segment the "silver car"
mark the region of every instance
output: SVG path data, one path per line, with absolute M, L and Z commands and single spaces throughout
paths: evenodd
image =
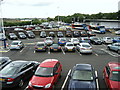
M 111 50 L 115 51 L 120 54 L 120 43 L 114 43 L 112 44 L 107 46 L 108 49 Z
M 23 45 L 22 41 L 12 41 L 12 42 L 9 47 L 11 49 L 9 50 L 16 49 L 20 49 L 24 47 L 24 43 Z
M 44 41 L 46 45 L 52 45 L 53 43 L 54 42 L 52 37 L 46 37 Z
M 71 42 L 67 42 L 64 49 L 66 51 L 75 51 L 75 47 L 73 43 Z
M 105 44 L 109 44 L 113 43 L 113 39 L 110 37 L 103 37 L 103 43 Z

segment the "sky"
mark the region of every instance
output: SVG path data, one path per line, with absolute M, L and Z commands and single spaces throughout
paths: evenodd
M 95 14 L 100 12 L 104 13 L 117 12 L 118 10 L 118 3 L 120 0 L 4 0 L 1 2 L 1 6 L 0 13 L 3 18 L 45 18 L 49 17 L 53 18 L 58 15 L 63 16 L 73 15 L 74 13 L 91 14 Z

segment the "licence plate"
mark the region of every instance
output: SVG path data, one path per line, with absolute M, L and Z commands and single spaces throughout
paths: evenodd
M 39 48 L 37 49 L 41 49 L 43 48 Z
M 57 51 L 57 49 L 54 49 L 54 51 Z
M 72 51 L 72 49 L 69 49 L 69 51 Z
M 5 79 L 0 78 L 0 81 L 5 81 Z

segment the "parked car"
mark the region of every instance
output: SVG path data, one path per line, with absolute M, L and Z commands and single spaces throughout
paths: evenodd
M 88 37 L 80 37 L 79 41 L 80 41 L 81 44 L 83 42 L 90 43 L 90 38 Z
M 0 33 L 0 41 L 7 40 L 6 36 L 4 35 L 6 34 Z
M 61 45 L 65 45 L 67 41 L 67 39 L 65 38 L 59 38 L 58 40 L 58 44 Z
M 98 87 L 97 87 L 97 83 L 96 79 L 98 79 L 97 72 L 98 71 L 95 71 L 94 67 L 92 65 L 88 64 L 76 64 L 71 71 L 71 73 L 69 75 L 70 80 L 69 81 L 68 86 L 68 90 L 97 90 L 97 88 L 100 88 Z
M 54 42 L 53 38 L 51 37 L 46 37 L 44 41 L 46 45 L 52 45 Z
M 54 59 L 47 59 L 42 62 L 41 63 L 38 67 L 35 73 L 29 82 L 29 84 L 26 88 L 26 90 L 39 90 L 37 89 L 42 90 L 51 90 L 55 88 L 55 84 L 57 83 L 59 78 L 60 78 L 62 73 L 61 74 L 62 70 L 62 66 L 60 62 L 58 60 Z
M 55 33 L 53 32 L 49 32 L 49 37 L 55 37 Z
M 62 32 L 58 32 L 57 35 L 57 37 L 63 37 L 64 36 Z
M 104 67 L 103 74 L 103 78 L 109 90 L 120 90 L 120 77 L 119 79 L 120 73 L 120 63 L 118 62 L 110 62 Z
M 113 43 L 113 39 L 110 37 L 103 37 L 103 43 L 105 44 L 109 44 Z
M 47 49 L 47 47 L 45 43 L 43 42 L 37 42 L 35 46 L 35 51 L 46 51 Z
M 120 37 L 114 37 L 113 39 L 113 43 L 120 42 Z
M 21 39 L 26 39 L 28 37 L 22 32 L 18 32 L 18 37 Z
M 79 44 L 79 39 L 75 38 L 71 38 L 70 41 L 71 42 L 75 45 Z
M 64 36 L 68 37 L 72 37 L 72 32 L 70 31 L 66 31 L 66 35 Z
M 2 69 L 8 64 L 12 61 L 9 57 L 0 57 L 0 71 Z
M 120 35 L 120 30 L 116 31 L 115 32 L 116 35 Z
M 88 37 L 95 36 L 97 35 L 92 31 L 87 31 Z
M 50 51 L 61 51 L 61 46 L 58 44 L 52 44 L 50 47 Z
M 9 33 L 8 35 L 9 39 L 17 40 L 18 39 L 15 33 Z
M 80 34 L 81 37 L 87 37 L 88 35 L 86 31 L 81 31 Z
M 26 31 L 26 33 L 29 39 L 30 38 L 35 38 L 35 34 L 31 31 Z
M 67 51 L 75 51 L 75 47 L 73 43 L 71 42 L 67 42 L 65 45 L 65 46 L 64 50 Z
M 73 34 L 74 37 L 79 37 L 80 35 L 79 31 L 74 31 Z
M 39 63 L 34 61 L 30 61 L 16 60 L 18 61 L 13 61 L 4 67 L 0 72 L 0 81 L 2 84 L 2 88 L 6 88 L 19 87 L 23 87 L 24 83 L 26 80 L 31 78 L 34 73 L 34 71 L 35 71 L 39 64 Z
M 111 50 L 115 51 L 120 54 L 120 43 L 114 43 L 109 45 L 106 47 L 110 50 Z
M 41 31 L 40 36 L 42 38 L 46 37 L 47 36 L 45 31 Z
M 9 46 L 10 50 L 15 49 L 20 49 L 24 47 L 24 43 L 23 45 L 22 41 L 12 41 L 10 45 Z
M 90 37 L 90 42 L 95 45 L 95 44 L 100 45 L 103 43 L 101 39 L 98 37 Z
M 92 46 L 88 43 L 79 43 L 76 47 L 77 50 L 81 53 L 92 53 Z

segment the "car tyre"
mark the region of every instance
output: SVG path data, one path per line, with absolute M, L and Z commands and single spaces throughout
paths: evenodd
M 25 82 L 21 79 L 18 85 L 20 88 L 23 87 L 24 83 Z

